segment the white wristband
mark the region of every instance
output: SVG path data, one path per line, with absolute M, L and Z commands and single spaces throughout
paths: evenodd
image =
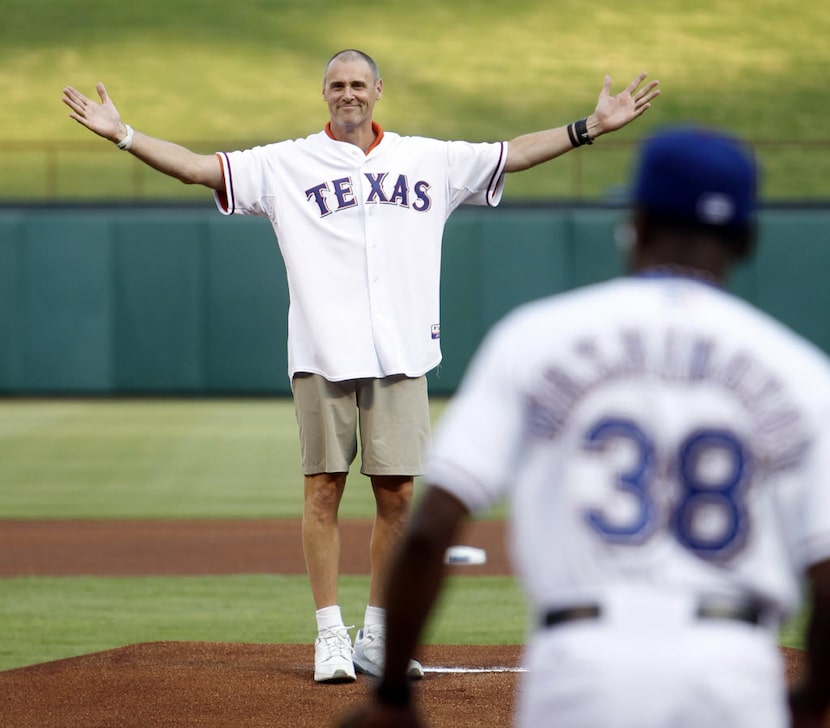
M 115 145 L 121 150 L 128 151 L 131 147 L 134 135 L 134 130 L 129 124 L 125 124 L 126 132 L 126 136 L 119 142 Z

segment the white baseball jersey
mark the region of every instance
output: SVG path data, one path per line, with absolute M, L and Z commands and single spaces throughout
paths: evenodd
M 749 305 L 706 283 L 677 277 L 630 277 L 529 304 L 510 315 L 490 336 L 436 433 L 427 476 L 458 496 L 475 512 L 507 496 L 512 506 L 516 563 L 536 606 L 554 605 L 620 582 L 635 581 L 703 592 L 751 594 L 789 614 L 800 602 L 799 577 L 806 566 L 830 556 L 830 369 L 824 355 Z
M 325 131 L 303 138 L 221 155 L 226 190 L 215 197 L 222 213 L 266 216 L 271 221 L 285 263 L 290 296 L 288 346 L 289 376 L 299 371 L 317 373 L 332 381 L 400 374 L 419 377 L 440 363 L 439 286 L 442 236 L 447 217 L 462 203 L 497 206 L 503 190 L 506 143 L 451 142 L 386 133 L 375 123 L 378 138 L 367 154 L 351 143 L 338 142 Z
M 824 355 L 760 311 L 708 283 L 680 277 L 640 276 L 615 280 L 526 305 L 509 315 L 490 333 L 436 430 L 424 478 L 451 492 L 476 513 L 506 498 L 511 505 L 511 552 L 535 616 L 555 607 L 591 603 L 608 607 L 609 620 L 536 631 L 526 660 L 531 672 L 522 702 L 526 725 L 543 725 L 546 716 L 557 715 L 557 725 L 785 725 L 784 713 L 774 627 L 765 630 L 734 621 L 710 621 L 706 640 L 700 622 L 688 618 L 698 596 L 756 600 L 787 616 L 800 604 L 801 575 L 807 566 L 830 557 L 830 367 Z M 725 701 L 740 701 L 735 713 L 751 718 L 715 720 L 717 702 L 695 696 L 686 713 L 670 703 L 680 687 L 708 680 Z M 662 633 L 661 639 L 643 639 L 673 612 L 687 629 Z M 735 666 L 740 660 L 750 698 L 735 686 Z M 659 719 L 640 720 L 652 708 Z M 637 716 L 630 723 L 614 710 Z M 649 657 L 660 664 L 639 667 Z M 607 625 L 620 618 L 615 634 Z

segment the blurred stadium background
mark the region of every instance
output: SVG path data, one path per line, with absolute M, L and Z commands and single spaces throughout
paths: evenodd
M 217 0 L 127 3 L 104 0 L 0 0 L 0 79 L 7 96 L 0 124 L 0 394 L 288 394 L 284 360 L 286 293 L 282 264 L 267 221 L 220 220 L 209 192 L 166 179 L 69 120 L 59 95 L 68 83 L 93 96 L 96 81 L 105 81 L 125 120 L 144 131 L 206 151 L 237 148 L 315 132 L 327 119 L 320 93 L 323 64 L 339 48 L 360 47 L 377 58 L 385 81 L 385 94 L 375 113 L 384 126 L 402 133 L 477 140 L 501 139 L 563 123 L 591 112 L 606 72 L 618 91 L 642 69 L 660 80 L 664 95 L 638 123 L 586 149 L 508 179 L 504 207 L 497 211 L 466 208 L 451 218 L 445 243 L 443 317 L 445 362 L 430 378 L 434 395 L 450 394 L 483 332 L 510 307 L 531 298 L 607 277 L 622 268 L 610 239 L 622 212 L 631 154 L 640 138 L 663 123 L 682 121 L 721 125 L 753 141 L 763 167 L 762 257 L 733 283 L 736 289 L 826 348 L 830 347 L 825 269 L 830 169 L 829 97 L 821 91 L 829 58 L 830 14 L 821 3 L 794 8 L 781 0 L 746 0 L 726 6 L 716 0 L 593 4 L 524 0 L 502 5 L 473 0 L 371 3 L 325 0 L 242 0 L 229 9 Z

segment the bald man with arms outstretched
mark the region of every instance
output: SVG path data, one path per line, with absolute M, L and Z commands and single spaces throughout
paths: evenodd
M 426 374 L 440 363 L 439 279 L 442 238 L 446 219 L 460 204 L 497 205 L 501 199 L 505 174 L 532 168 L 626 125 L 644 113 L 660 91 L 640 73 L 622 93 L 611 95 L 611 77 L 605 78 L 594 113 L 568 125 L 520 136 L 508 142 L 476 143 L 401 136 L 383 129 L 374 119 L 374 108 L 383 97 L 383 81 L 372 57 L 351 48 L 335 54 L 325 65 L 322 92 L 330 117 L 323 130 L 302 139 L 284 141 L 240 151 L 203 155 L 142 133 L 124 122 L 102 83 L 97 86 L 100 103 L 67 86 L 63 96 L 74 120 L 166 175 L 213 189 L 219 210 L 226 215 L 258 215 L 270 219 L 286 266 L 290 298 L 288 346 L 289 373 L 299 428 L 304 479 L 303 548 L 316 610 L 315 679 L 319 682 L 353 681 L 355 670 L 377 676 L 382 672 L 385 635 L 385 583 L 391 554 L 408 520 L 414 477 L 420 474 L 430 428 Z M 371 573 L 368 603 L 353 646 L 338 603 L 339 545 L 338 512 L 349 468 L 357 454 L 359 431 L 363 474 L 369 477 L 377 507 L 370 547 Z M 408 676 L 419 679 L 424 672 L 416 660 L 409 660 Z

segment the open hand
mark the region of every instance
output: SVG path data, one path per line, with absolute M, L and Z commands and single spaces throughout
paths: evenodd
M 102 137 L 117 142 L 124 136 L 125 130 L 120 121 L 120 114 L 109 97 L 103 83 L 99 83 L 95 86 L 102 103 L 91 100 L 71 86 L 64 87 L 62 100 L 73 112 L 68 116 Z
M 659 95 L 660 91 L 657 87 L 659 82 L 655 80 L 640 88 L 648 74 L 640 73 L 629 85 L 625 90 L 613 97 L 610 93 L 612 81 L 610 75 L 605 76 L 604 83 L 594 112 L 599 128 L 599 133 L 607 133 L 621 128 L 640 116 L 651 106 L 651 101 Z

